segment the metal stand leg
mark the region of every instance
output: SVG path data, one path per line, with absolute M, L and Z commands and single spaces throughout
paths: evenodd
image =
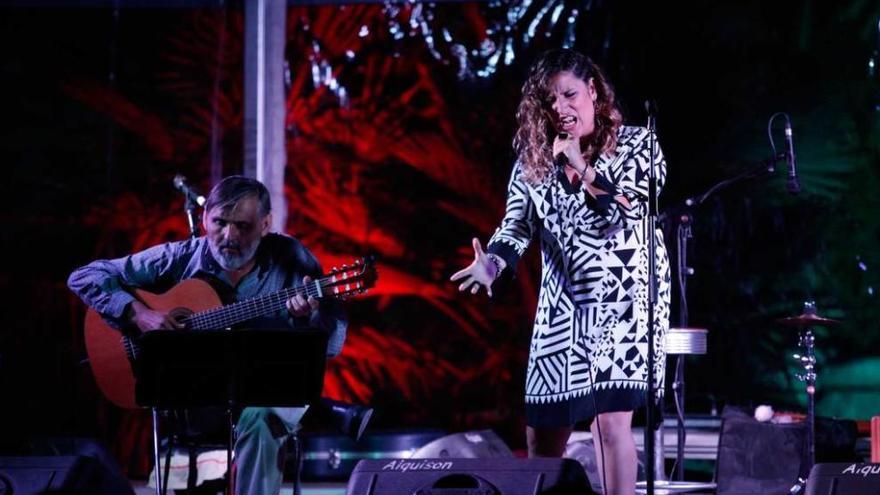
M 817 376 L 815 368 L 815 338 L 810 328 L 806 328 L 799 338 L 801 347 L 804 349 L 804 356 L 795 355 L 796 359 L 799 359 L 804 368 L 804 373 L 797 376 L 798 379 L 805 382 L 805 389 L 807 396 L 807 411 L 806 424 L 807 422 L 806 456 L 801 475 L 806 478 L 815 462 L 815 383 Z
M 191 442 L 188 446 L 188 467 L 187 486 L 186 490 L 190 493 L 196 489 L 196 485 L 198 478 L 198 468 L 196 447 Z
M 234 407 L 230 404 L 227 410 L 228 425 L 229 433 L 227 451 L 227 474 L 226 495 L 233 495 L 235 490 L 235 470 L 233 464 L 232 456 L 235 442 L 235 429 L 236 425 L 234 419 Z
M 156 495 L 162 495 L 161 486 L 162 488 L 162 477 L 160 473 L 159 433 L 158 416 L 158 412 L 157 408 L 153 407 L 152 410 L 153 438 L 154 461 L 156 476 Z
M 170 468 L 171 464 L 174 445 L 173 434 L 169 438 L 165 459 L 164 473 L 162 477 L 162 494 L 167 495 L 170 473 Z
M 654 465 L 655 481 L 667 481 L 665 470 L 664 433 L 664 427 L 661 423 L 658 429 L 654 433 L 655 442 L 654 443 L 654 450 L 655 454 L 654 459 Z
M 297 431 L 291 434 L 290 442 L 291 440 L 293 444 L 294 460 L 293 495 L 301 495 L 301 479 L 300 479 L 303 462 L 303 458 L 302 445 Z
M 675 380 L 673 384 L 673 400 L 675 401 L 677 420 L 677 438 L 676 461 L 676 471 L 673 478 L 678 481 L 684 481 L 684 449 L 686 440 L 685 415 L 684 411 L 685 397 L 684 366 L 684 355 L 678 355 L 676 362 L 676 367 Z
M 684 329 L 688 327 L 689 314 L 687 300 L 687 276 L 694 274 L 694 269 L 688 265 L 688 239 L 693 238 L 692 228 L 693 218 L 690 212 L 679 216 L 679 223 L 677 229 L 677 276 L 681 293 L 680 304 L 680 324 Z M 675 407 L 677 422 L 677 441 L 675 471 L 672 475 L 672 479 L 679 481 L 684 481 L 684 450 L 686 439 L 685 416 L 685 381 L 684 374 L 685 354 L 677 355 L 674 379 L 672 386 L 672 394 Z
M 803 492 L 809 474 L 815 462 L 815 384 L 817 379 L 815 349 L 815 338 L 810 327 L 804 327 L 799 334 L 799 346 L 804 354 L 794 354 L 793 357 L 802 365 L 804 372 L 796 375 L 797 379 L 804 382 L 807 396 L 807 404 L 806 425 L 807 429 L 806 440 L 806 447 L 798 480 L 790 490 L 790 494 L 798 494 Z M 815 303 L 811 300 L 804 303 L 804 314 L 816 315 Z
M 804 369 L 804 373 L 796 375 L 797 380 L 805 382 L 805 389 L 807 396 L 807 405 L 806 424 L 807 430 L 805 451 L 801 469 L 796 483 L 790 489 L 789 493 L 793 495 L 802 493 L 805 489 L 806 481 L 815 462 L 815 383 L 817 376 L 815 368 L 815 339 L 810 328 L 806 328 L 799 336 L 799 346 L 803 349 L 804 355 L 794 353 L 793 357 L 798 360 Z

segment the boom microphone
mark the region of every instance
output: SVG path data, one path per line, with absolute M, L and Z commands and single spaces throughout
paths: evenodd
M 193 202 L 200 206 L 204 206 L 206 199 L 205 197 L 199 194 L 186 183 L 186 178 L 180 174 L 177 174 L 173 180 L 173 184 L 176 189 L 185 195 L 188 200 Z
M 801 191 L 796 169 L 796 156 L 794 150 L 792 136 L 792 130 L 790 122 L 786 119 L 785 129 L 786 149 L 786 155 L 788 162 L 788 178 L 786 188 L 789 193 L 793 194 L 797 194 Z

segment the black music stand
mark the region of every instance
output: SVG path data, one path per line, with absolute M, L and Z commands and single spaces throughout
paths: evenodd
M 234 445 L 234 412 L 240 407 L 256 406 L 301 407 L 321 398 L 326 359 L 327 333 L 316 330 L 284 330 L 203 330 L 195 331 L 163 330 L 148 332 L 141 339 L 136 371 L 136 401 L 138 405 L 152 408 L 154 453 L 156 472 L 157 494 L 162 495 L 162 480 L 159 467 L 158 410 L 165 409 L 221 406 L 227 409 L 229 427 L 227 469 L 231 473 L 231 458 Z

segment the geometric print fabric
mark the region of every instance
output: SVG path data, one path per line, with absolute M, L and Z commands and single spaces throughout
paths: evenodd
M 526 383 L 526 403 L 536 405 L 582 399 L 597 390 L 647 390 L 648 253 L 647 240 L 647 204 L 650 151 L 647 130 L 639 127 L 620 127 L 616 154 L 600 156 L 595 165 L 597 173 L 611 182 L 630 202 L 629 210 L 615 201 L 605 210 L 593 206 L 583 189 L 569 190 L 554 176 L 533 187 L 522 180 L 520 166 L 516 164 L 509 183 L 505 218 L 490 240 L 488 250 L 503 256 L 511 268 L 525 251 L 534 236 L 540 239 L 542 258 L 542 277 L 529 355 Z M 669 324 L 670 288 L 669 264 L 661 232 L 657 231 L 658 302 L 655 308 L 655 366 L 653 374 L 658 395 L 662 395 L 665 364 L 664 336 Z M 665 160 L 656 146 L 658 190 L 665 180 Z

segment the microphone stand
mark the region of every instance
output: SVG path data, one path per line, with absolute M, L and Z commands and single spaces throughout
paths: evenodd
M 656 253 L 657 249 L 656 241 L 657 205 L 658 196 L 657 191 L 657 180 L 655 167 L 656 145 L 656 125 L 654 112 L 651 103 L 646 101 L 646 108 L 648 115 L 647 125 L 650 154 L 649 161 L 648 214 L 647 218 L 648 254 L 648 299 L 647 356 L 646 425 L 644 441 L 646 460 L 646 495 L 655 495 L 654 487 L 655 475 L 654 471 L 656 459 L 655 444 L 655 437 L 653 429 L 655 410 L 655 379 L 654 375 L 655 355 L 654 337 L 656 331 L 654 318 L 657 295 Z
M 689 211 L 678 216 L 677 239 L 677 268 L 676 273 L 680 291 L 679 322 L 680 327 L 687 329 L 689 322 L 687 295 L 687 277 L 693 274 L 693 269 L 687 265 L 688 239 L 693 238 L 692 230 L 693 216 Z M 677 437 L 676 458 L 674 478 L 677 481 L 684 481 L 684 448 L 686 440 L 685 415 L 684 410 L 685 389 L 684 368 L 685 355 L 681 354 L 677 356 L 673 383 L 672 388 L 677 420 Z
M 791 150 L 777 154 L 769 130 L 775 114 L 768 125 L 768 134 L 774 155 L 755 164 L 734 176 L 720 181 L 701 194 L 687 198 L 684 202 L 684 207 L 674 207 L 670 209 L 674 214 L 663 213 L 662 218 L 676 216 L 678 224 L 677 265 L 680 294 L 680 324 L 686 328 L 688 322 L 688 310 L 686 288 L 686 277 L 693 273 L 693 269 L 687 266 L 686 260 L 688 239 L 693 237 L 691 227 L 694 223 L 693 208 L 700 205 L 717 192 L 739 182 L 766 174 L 775 172 L 777 161 L 789 159 Z M 649 310 L 648 333 L 648 366 L 649 370 L 648 395 L 646 412 L 648 427 L 652 425 L 654 402 L 653 366 L 654 362 L 654 309 L 657 286 L 655 261 L 656 249 L 657 189 L 654 160 L 655 152 L 655 120 L 650 102 L 646 102 L 651 155 L 651 165 L 649 173 L 649 210 L 648 214 L 649 238 Z M 677 415 L 677 438 L 676 461 L 674 478 L 679 481 L 684 481 L 684 448 L 686 432 L 684 422 L 684 355 L 679 355 L 676 364 L 675 378 L 672 385 Z M 646 465 L 654 468 L 655 460 L 654 436 L 646 427 L 645 436 Z M 654 495 L 655 469 L 646 469 L 647 495 Z
M 684 203 L 686 207 L 692 207 L 700 205 L 715 193 L 737 183 L 746 179 L 754 178 L 767 173 L 773 173 L 776 169 L 776 163 L 781 160 L 785 160 L 788 156 L 788 152 L 782 152 L 772 157 L 758 162 L 751 167 L 730 178 L 724 179 L 712 186 L 702 194 L 685 199 Z
M 194 239 L 200 236 L 198 216 L 196 212 L 199 206 L 197 202 L 190 195 L 186 195 L 186 198 L 184 208 L 186 215 L 190 234 L 190 238 Z
M 685 206 L 672 209 L 681 212 L 674 215 L 678 223 L 677 250 L 677 272 L 680 294 L 680 306 L 679 324 L 683 327 L 688 327 L 687 277 L 693 274 L 693 268 L 689 267 L 686 260 L 688 240 L 693 238 L 692 226 L 695 222 L 693 208 L 702 204 L 715 193 L 741 181 L 774 172 L 777 162 L 788 158 L 787 152 L 782 152 L 770 158 L 760 161 L 744 171 L 730 178 L 725 179 L 715 184 L 701 194 L 687 198 L 684 202 Z M 676 362 L 675 377 L 672 385 L 674 402 L 676 407 L 677 419 L 677 439 L 676 458 L 674 478 L 678 481 L 684 481 L 684 450 L 686 435 L 684 420 L 685 386 L 684 379 L 684 355 L 679 355 Z
M 156 495 L 162 495 L 167 493 L 167 489 L 169 474 L 170 459 L 173 443 L 169 442 L 164 476 L 160 467 L 159 411 L 159 407 L 155 405 L 151 406 L 152 423 L 153 457 L 156 475 Z M 199 206 L 195 198 L 185 193 L 185 199 L 184 208 L 186 215 L 191 238 L 196 239 L 200 234 L 198 223 L 198 217 L 196 211 Z M 227 466 L 232 467 L 231 461 L 233 438 L 232 440 L 234 422 L 233 424 L 232 411 L 230 407 L 227 411 L 227 417 L 230 425 L 229 446 L 227 453 Z

